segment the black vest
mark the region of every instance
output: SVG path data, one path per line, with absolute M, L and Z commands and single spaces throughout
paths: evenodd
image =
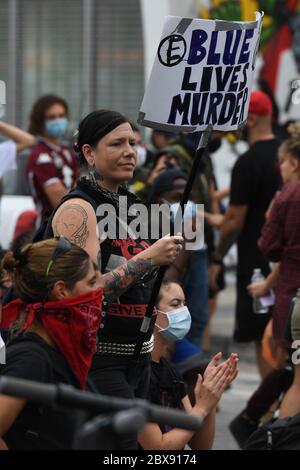
M 150 274 L 143 276 L 133 285 L 114 303 L 108 303 L 104 297 L 103 308 L 103 319 L 99 333 L 99 341 L 104 342 L 127 343 L 135 343 L 136 341 L 151 293 L 156 276 L 156 270 Z M 54 211 L 48 221 L 43 236 L 44 239 L 53 238 L 52 221 L 55 213 L 60 206 L 69 199 L 80 198 L 85 200 L 91 204 L 96 214 L 97 208 L 102 204 L 112 204 L 115 208 L 117 216 L 119 211 L 118 202 L 118 196 L 127 196 L 128 208 L 134 204 L 140 203 L 140 200 L 134 195 L 121 187 L 117 196 L 92 185 L 86 178 L 81 178 L 77 183 L 77 187 L 69 192 L 61 201 L 59 205 Z M 106 273 L 129 261 L 130 259 L 151 245 L 151 241 L 147 240 L 129 238 L 125 240 L 106 238 L 101 244 L 101 269 L 102 273 Z M 155 315 L 152 321 L 152 325 L 145 339 L 146 342 L 151 338 L 155 321 Z M 130 223 L 133 217 L 128 216 L 125 222 Z M 96 221 L 100 222 L 98 216 Z

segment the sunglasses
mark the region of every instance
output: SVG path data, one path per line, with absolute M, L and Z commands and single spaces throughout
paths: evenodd
M 58 237 L 55 238 L 59 241 L 58 242 L 57 246 L 53 254 L 51 259 L 48 264 L 45 275 L 47 279 L 48 277 L 51 269 L 56 260 L 62 255 L 71 249 L 73 245 L 71 243 L 69 240 L 62 236 Z

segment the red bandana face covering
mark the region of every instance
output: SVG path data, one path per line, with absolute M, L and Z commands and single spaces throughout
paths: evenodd
M 32 324 L 36 317 L 40 320 L 45 329 L 58 350 L 64 355 L 70 367 L 80 383 L 81 389 L 85 388 L 87 377 L 96 348 L 97 334 L 100 325 L 102 305 L 102 289 L 97 289 L 86 293 L 76 297 L 70 297 L 63 300 L 26 305 L 18 300 L 19 307 L 27 307 L 29 315 L 22 331 L 26 331 Z

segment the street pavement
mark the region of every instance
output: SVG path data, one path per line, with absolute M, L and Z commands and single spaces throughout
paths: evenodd
M 234 316 L 235 290 L 233 279 L 229 278 L 226 290 L 220 294 L 219 298 L 218 307 L 214 320 L 212 330 L 212 343 L 211 347 L 214 352 L 222 351 L 226 353 L 234 352 L 238 352 L 240 357 L 239 368 L 240 372 L 237 378 L 228 391 L 225 392 L 220 403 L 217 415 L 216 435 L 213 450 L 238 450 L 239 448 L 227 427 L 230 422 L 245 406 L 248 399 L 256 389 L 259 383 L 259 377 L 255 361 L 254 345 L 238 345 L 232 341 L 232 336 L 234 324 Z

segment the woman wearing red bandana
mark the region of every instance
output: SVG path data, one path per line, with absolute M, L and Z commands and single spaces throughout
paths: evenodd
M 99 287 L 99 273 L 97 268 L 83 249 L 61 237 L 34 244 L 28 245 L 19 253 L 8 253 L 3 261 L 2 268 L 7 272 L 13 272 L 15 286 L 19 299 L 7 305 L 2 312 L 2 321 L 0 328 L 5 328 L 15 319 L 6 353 L 6 363 L 1 370 L 1 375 L 9 376 L 46 383 L 66 383 L 81 389 L 86 388 L 88 372 L 96 349 L 96 336 L 100 323 L 101 315 L 102 291 Z M 29 404 L 24 400 L 0 395 L 0 449 L 71 449 L 76 417 L 73 411 Z

